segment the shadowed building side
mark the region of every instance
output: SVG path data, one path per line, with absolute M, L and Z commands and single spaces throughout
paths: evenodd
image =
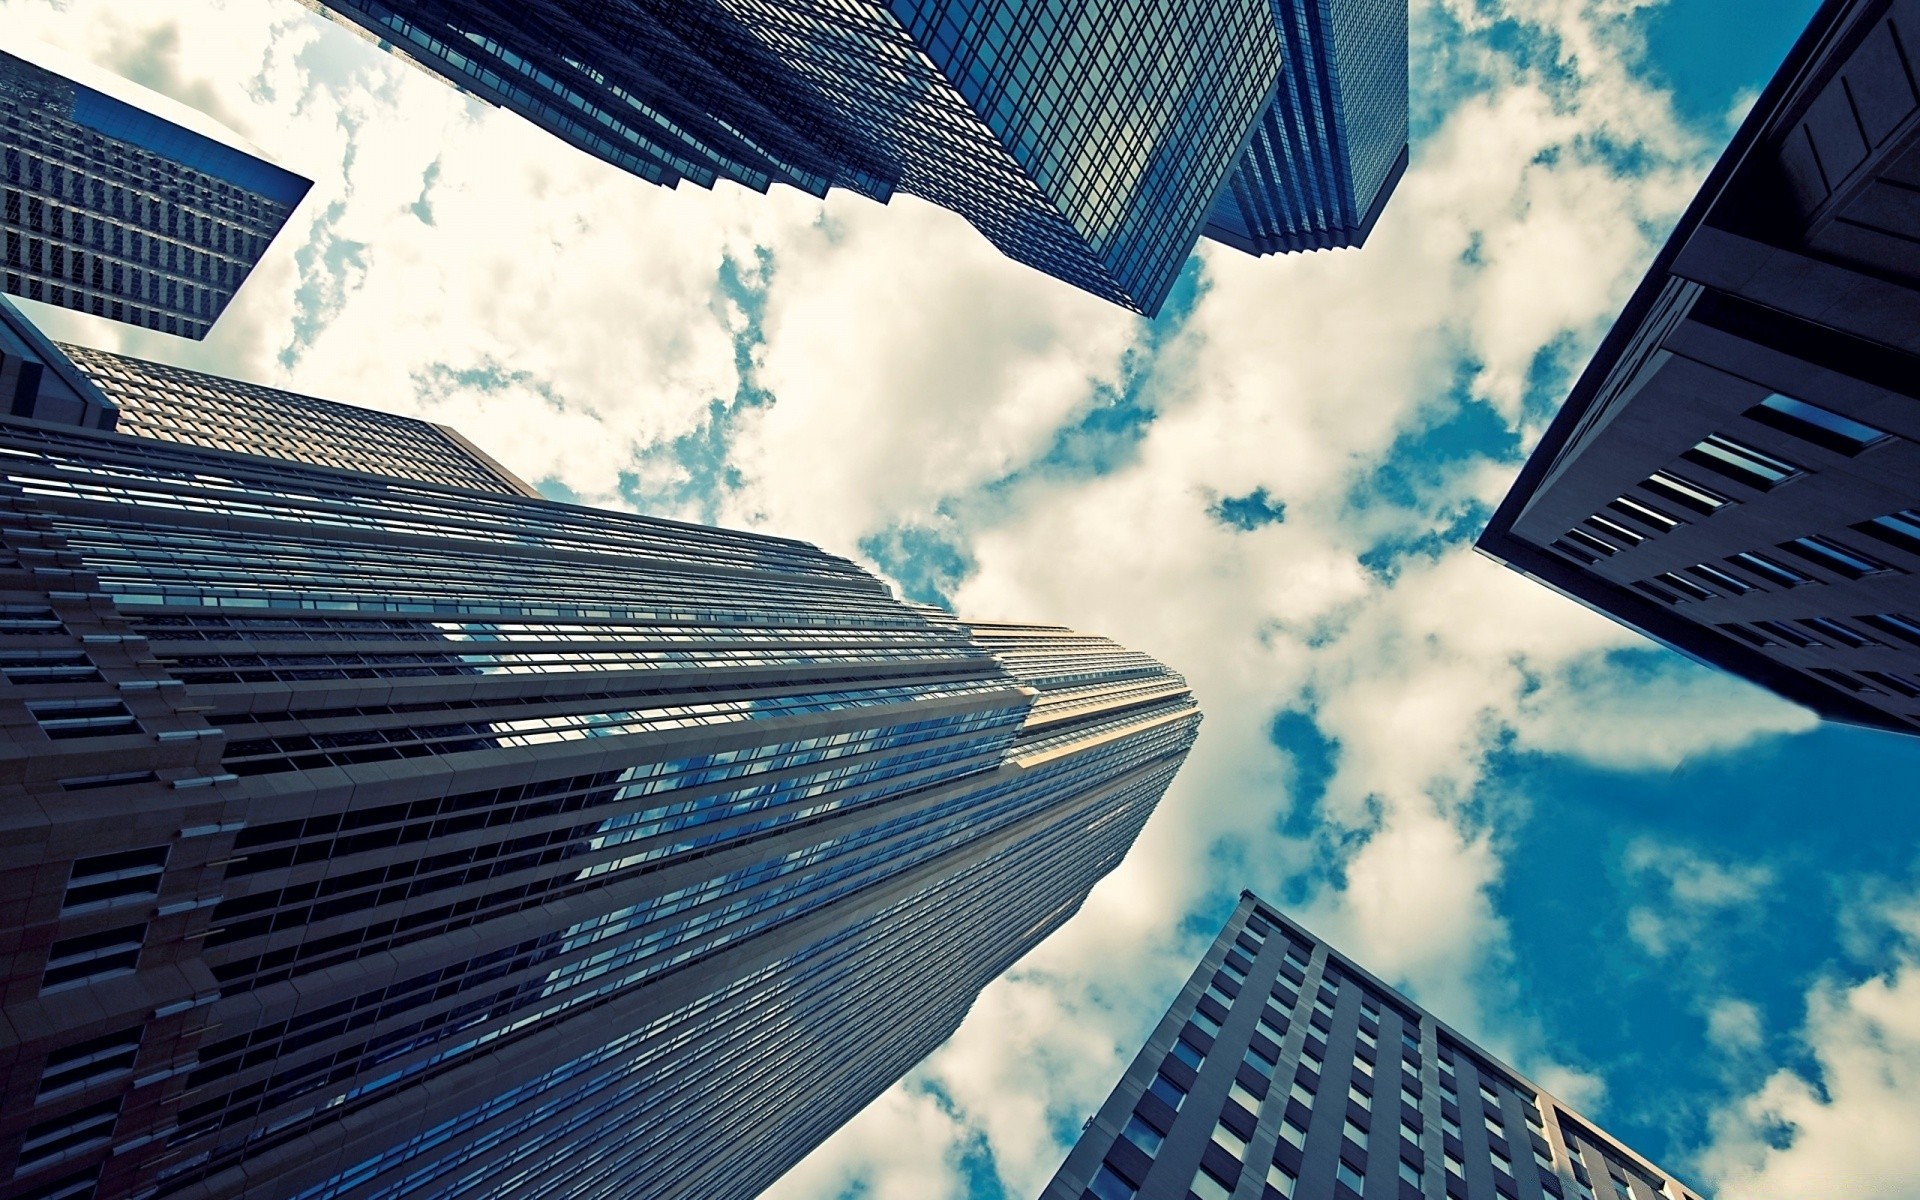
M 1920 728 L 1920 229 L 1920 97 L 1909 63 L 1920 62 L 1920 0 L 1828 0 L 1766 88 L 1478 541 L 1485 553 L 1693 658 L 1738 674 L 1835 720 L 1911 734 Z

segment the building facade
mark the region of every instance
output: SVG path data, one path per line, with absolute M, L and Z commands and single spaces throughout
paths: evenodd
M 197 443 L 196 428 L 248 444 L 233 414 L 271 410 L 273 394 L 109 356 L 78 355 L 147 438 L 37 419 L 0 418 L 0 912 L 0 1185 L 10 1197 L 743 1197 L 755 1194 L 952 1032 L 980 988 L 1074 912 L 1090 886 L 1120 860 L 1185 757 L 1199 719 L 1186 684 L 1148 657 L 1061 628 L 973 624 L 901 601 L 855 565 L 797 542 L 539 501 L 453 440 L 395 440 L 391 419 L 338 406 L 270 458 Z M 166 396 L 188 409 L 206 391 L 214 416 L 165 413 Z M 389 477 L 365 469 L 386 444 L 398 446 Z M 345 466 L 311 461 L 334 438 Z
M 203 338 L 308 190 L 310 183 L 255 156 L 13 55 L 0 52 L 0 154 L 4 154 L 3 280 L 9 294 L 193 339 Z
M 307 0 L 482 99 L 512 110 L 593 155 L 658 184 L 735 182 L 761 191 L 778 182 L 820 195 L 837 186 L 883 202 L 900 190 L 959 213 L 1009 257 L 1149 316 L 1159 310 L 1202 230 L 1251 253 L 1359 243 L 1403 166 L 1407 124 L 1406 0 L 1316 0 L 1292 7 L 1263 0 L 1129 0 L 1100 7 L 1060 0 L 699 0 L 515 0 Z
M 1479 540 L 1486 554 L 1686 654 L 1767 687 L 1832 719 L 1911 734 L 1920 723 L 1920 204 L 1920 96 L 1908 65 L 1920 60 L 1920 0 L 1830 0 L 1822 6 L 1697 196 Z
M 1238 908 L 1042 1195 L 1042 1200 L 1551 1200 L 1699 1200 L 1698 1195 L 1255 897 L 1243 892 Z

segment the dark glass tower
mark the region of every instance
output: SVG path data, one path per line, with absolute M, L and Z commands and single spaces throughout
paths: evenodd
M 1040 1200 L 1552 1200 L 1700 1200 L 1692 1191 L 1247 892 L 1240 904 L 1117 1087 L 1088 1125 Z
M 1266 0 L 1129 0 L 1101 7 L 1060 0 L 307 0 L 311 7 L 345 18 L 474 95 L 517 112 L 582 149 L 656 183 L 733 181 L 760 190 L 779 182 L 819 195 L 840 186 L 883 202 L 900 190 L 958 212 L 1010 257 L 1138 312 L 1156 313 L 1202 230 L 1250 253 L 1359 244 L 1403 166 L 1407 127 L 1406 0 L 1320 0 L 1281 6 Z
M 194 339 L 203 338 L 309 188 L 309 182 L 250 154 L 12 55 L 0 52 L 0 152 L 4 152 L 4 284 L 7 293 Z
M 1736 673 L 1833 719 L 1911 734 L 1920 728 L 1920 202 L 1920 101 L 1910 64 L 1920 63 L 1920 0 L 1828 0 L 1761 96 L 1480 538 L 1483 552 L 1689 656 Z
M 542 501 L 429 426 L 105 355 L 77 353 L 78 365 L 162 441 L 35 420 L 0 419 L 0 904 L 0 1174 L 11 1194 L 35 1197 L 747 1197 L 755 1194 L 951 1033 L 981 987 L 1061 923 L 1126 851 L 1183 760 L 1199 719 L 1185 683 L 1147 657 L 1063 628 L 967 624 L 897 599 L 862 569 L 801 543 Z M 255 423 L 285 400 L 287 434 Z M 388 475 L 367 467 L 391 446 Z

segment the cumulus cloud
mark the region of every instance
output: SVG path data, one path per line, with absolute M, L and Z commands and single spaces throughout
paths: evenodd
M 1920 1124 L 1920 893 L 1910 895 L 1874 906 L 1866 921 L 1879 927 L 1893 948 L 1873 973 L 1838 973 L 1819 979 L 1807 994 L 1805 1023 L 1797 1036 L 1810 1067 L 1779 1069 L 1715 1118 L 1712 1143 L 1700 1158 L 1725 1200 L 1894 1200 L 1912 1196 L 1920 1171 L 1920 1141 L 1912 1133 Z

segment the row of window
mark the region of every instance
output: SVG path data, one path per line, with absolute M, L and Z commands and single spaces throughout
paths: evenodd
M 1605 512 L 1589 517 L 1554 543 L 1554 548 L 1588 566 L 1640 545 L 1651 534 L 1668 533 L 1690 519 L 1631 495 L 1624 495 L 1609 503 Z M 1747 418 L 1826 449 L 1851 456 L 1893 436 L 1818 405 L 1775 393 L 1744 413 Z M 1807 472 L 1805 467 L 1723 434 L 1711 434 L 1680 456 L 1686 462 L 1764 493 Z M 1731 497 L 1672 468 L 1655 472 L 1639 485 L 1647 495 L 1697 516 L 1711 516 L 1735 502 Z M 1791 587 L 1790 575 L 1772 580 Z M 1806 553 L 1823 556 L 1823 547 L 1812 547 Z M 1826 565 L 1826 556 L 1812 559 Z

